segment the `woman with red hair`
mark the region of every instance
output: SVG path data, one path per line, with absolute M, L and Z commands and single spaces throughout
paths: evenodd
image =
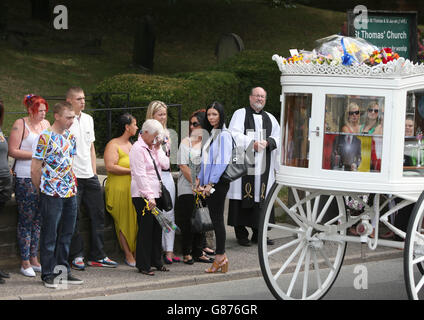
M 18 220 L 17 235 L 20 251 L 22 261 L 21 266 L 21 273 L 26 276 L 31 277 L 35 277 L 35 272 L 41 272 L 41 266 L 37 259 L 41 222 L 41 217 L 39 209 L 39 200 L 38 193 L 31 180 L 31 171 L 32 147 L 41 132 L 50 126 L 49 120 L 44 119 L 48 110 L 48 105 L 45 98 L 31 94 L 25 97 L 23 102 L 26 107 L 28 112 L 28 116 L 16 120 L 11 129 L 9 140 L 9 156 L 15 158 L 13 171 L 16 176 L 15 194 L 18 210 Z

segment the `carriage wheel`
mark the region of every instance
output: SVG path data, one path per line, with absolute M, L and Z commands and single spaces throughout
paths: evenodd
M 419 300 L 424 299 L 424 274 L 423 270 L 424 258 L 424 192 L 423 192 L 415 205 L 410 218 L 406 234 L 404 254 L 404 273 L 406 288 L 409 299 Z
M 346 234 L 346 214 L 344 201 L 342 196 L 327 196 L 316 190 L 304 191 L 291 187 L 284 187 L 276 182 L 270 191 L 261 215 L 259 234 L 259 253 L 261 270 L 267 285 L 276 299 L 320 299 L 327 293 L 336 279 L 343 261 L 346 249 L 346 242 L 339 238 L 330 240 L 331 235 L 335 237 Z M 290 207 L 287 194 L 288 188 L 294 196 L 294 204 Z M 275 224 L 268 221 L 274 208 L 276 219 Z M 274 241 L 273 245 L 267 245 L 267 237 Z M 277 213 L 282 213 L 283 219 Z

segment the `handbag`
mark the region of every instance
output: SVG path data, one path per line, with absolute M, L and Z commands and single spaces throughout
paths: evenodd
M 192 214 L 191 221 L 191 231 L 194 233 L 201 233 L 213 230 L 214 229 L 213 224 L 210 217 L 209 209 L 207 206 L 203 206 L 203 204 L 199 197 L 199 195 L 197 195 L 196 200 L 196 204 Z
M 158 179 L 160 183 L 161 193 L 162 209 L 165 211 L 169 211 L 173 209 L 172 197 L 171 196 L 165 185 L 163 183 L 160 175 L 157 168 L 155 161 L 152 156 L 149 150 L 147 149 L 151 158 L 153 162 L 154 166 Z
M 232 153 L 230 162 L 221 177 L 221 180 L 228 183 L 232 182 L 248 174 L 249 168 L 253 167 L 243 147 L 237 147 L 234 139 L 231 134 L 232 140 Z
M 16 163 L 16 159 L 15 157 L 14 163 L 11 169 L 12 175 L 12 184 L 11 186 L 12 190 L 15 190 L 16 184 L 16 174 L 15 169 Z M 23 124 L 23 130 L 20 145 L 19 144 L 19 149 L 21 149 L 22 142 L 24 137 L 25 129 L 25 122 L 24 118 L 22 118 Z

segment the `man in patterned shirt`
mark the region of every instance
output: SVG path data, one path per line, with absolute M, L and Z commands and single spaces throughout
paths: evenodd
M 75 115 L 71 104 L 67 102 L 59 102 L 54 107 L 53 111 L 55 120 L 52 126 L 41 133 L 37 143 L 34 147 L 31 168 L 31 175 L 32 181 L 40 193 L 40 208 L 42 219 L 40 246 L 40 254 L 42 270 L 41 278 L 47 288 L 57 288 L 59 284 L 82 284 L 82 281 L 73 277 L 68 263 L 69 249 L 77 215 L 76 179 L 72 169 L 73 159 L 76 152 L 75 138 L 68 130 L 73 122 Z

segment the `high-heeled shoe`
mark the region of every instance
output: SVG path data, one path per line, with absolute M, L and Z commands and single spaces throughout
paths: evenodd
M 225 273 L 228 272 L 229 262 L 227 258 L 224 258 L 221 262 L 217 262 L 217 260 L 214 261 L 211 267 L 205 270 L 206 273 L 215 273 L 219 271 L 221 271 L 221 273 Z

